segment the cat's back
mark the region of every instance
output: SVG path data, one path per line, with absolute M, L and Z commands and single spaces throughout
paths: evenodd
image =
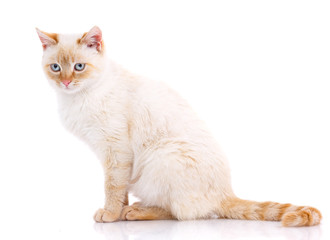
M 215 145 L 213 137 L 208 130 L 204 123 L 185 100 L 174 90 L 164 83 L 152 80 L 141 78 L 138 84 L 134 90 L 130 100 L 130 116 L 129 120 L 130 130 L 130 134 L 133 144 L 140 145 L 149 146 L 160 141 L 166 141 L 170 139 L 180 139 L 180 141 L 185 141 L 192 144 L 203 144 Z
M 183 123 L 189 124 L 192 121 L 198 121 L 198 118 L 196 114 L 192 109 L 185 99 L 184 99 L 173 89 L 163 82 L 142 78 L 139 84 L 136 88 L 132 100 L 132 110 L 134 114 L 147 116 L 155 125 L 158 122 L 163 122 L 160 124 L 171 124 L 172 121 L 177 126 Z

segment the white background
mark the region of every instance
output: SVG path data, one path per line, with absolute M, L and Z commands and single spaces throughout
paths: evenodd
M 0 8 L 0 149 L 0 239 L 7 239 L 330 239 L 329 203 L 330 117 L 330 6 L 329 1 L 280 0 L 274 1 L 210 1 L 206 0 L 192 1 L 119 0 L 115 1 L 71 1 L 67 0 L 47 1 L 2 1 Z M 268 200 L 315 206 L 322 211 L 324 218 L 321 226 L 306 228 L 282 228 L 279 223 L 225 220 L 178 222 L 174 221 L 124 222 L 109 224 L 94 224 L 92 218 L 94 211 L 103 206 L 103 181 L 102 170 L 96 158 L 86 146 L 63 129 L 58 119 L 56 97 L 46 80 L 41 69 L 42 48 L 34 28 L 38 27 L 44 31 L 68 33 L 88 31 L 94 24 L 102 28 L 109 57 L 135 72 L 167 83 L 183 95 L 207 124 L 221 144 L 231 163 L 234 190 L 239 197 L 255 200 Z

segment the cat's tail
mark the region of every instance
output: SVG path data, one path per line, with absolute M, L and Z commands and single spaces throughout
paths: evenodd
M 232 198 L 226 200 L 222 202 L 220 207 L 218 210 L 218 216 L 221 218 L 239 219 L 254 220 L 281 221 L 283 226 L 290 227 L 307 226 L 311 226 L 319 224 L 322 218 L 320 211 L 315 208 L 311 207 L 303 206 L 295 206 L 291 204 L 282 204 L 274 202 L 259 202 L 244 200 L 237 198 Z

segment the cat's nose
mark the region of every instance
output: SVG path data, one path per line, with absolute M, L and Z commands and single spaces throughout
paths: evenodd
M 68 86 L 71 82 L 71 80 L 65 80 L 67 79 L 63 80 L 62 81 L 62 82 L 67 88 Z

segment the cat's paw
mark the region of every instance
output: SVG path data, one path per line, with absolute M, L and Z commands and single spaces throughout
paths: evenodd
M 139 212 L 134 205 L 132 206 L 125 206 L 122 211 L 121 214 L 121 215 L 120 219 L 123 220 L 137 220 L 137 216 Z
M 100 208 L 101 209 L 98 209 L 94 215 L 94 220 L 97 222 L 102 223 L 113 222 L 119 220 L 120 216 L 120 212 L 118 213 L 114 213 L 104 209 Z

